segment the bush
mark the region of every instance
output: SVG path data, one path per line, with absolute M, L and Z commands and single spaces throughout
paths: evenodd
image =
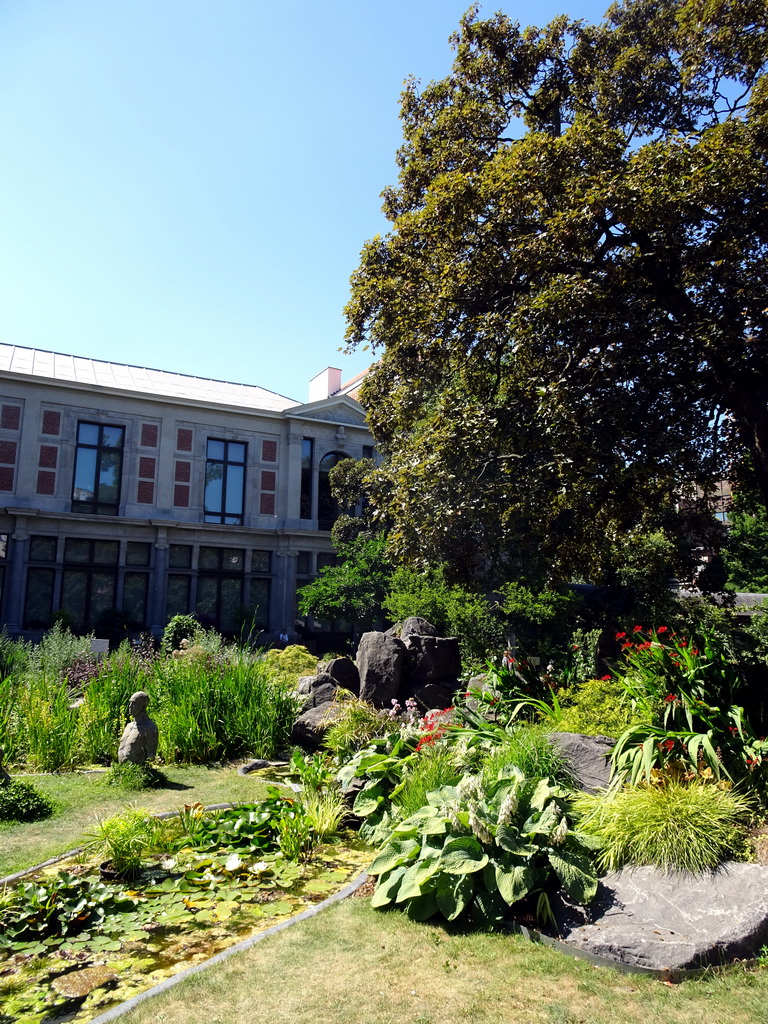
M 575 806 L 581 817 L 579 827 L 581 831 L 596 838 L 603 845 L 597 860 L 601 870 L 615 870 L 624 865 L 652 865 L 668 871 L 673 870 L 699 872 L 711 869 L 744 846 L 746 825 L 753 806 L 747 797 L 732 790 L 697 781 L 686 784 L 670 780 L 661 785 L 642 785 L 626 788 L 607 796 L 581 796 Z
M 633 710 L 631 701 L 622 682 L 612 677 L 604 677 L 600 679 L 589 679 L 569 693 L 569 702 L 557 724 L 558 730 L 589 735 L 603 735 L 616 738 L 632 725 L 641 723 L 644 715 Z
M 23 781 L 10 781 L 0 786 L 0 821 L 8 821 L 29 822 L 43 819 L 49 817 L 53 812 L 54 806 L 51 800 L 31 784 Z
M 297 676 L 314 674 L 317 669 L 317 658 L 308 651 L 306 647 L 299 645 L 290 645 L 282 650 L 273 648 L 266 652 L 265 661 L 271 667 L 284 674 L 292 674 Z
M 339 702 L 341 709 L 340 716 L 328 730 L 323 741 L 324 748 L 342 761 L 358 750 L 368 745 L 373 738 L 385 735 L 394 728 L 393 721 L 388 712 L 375 708 L 367 702 L 350 695 L 349 699 L 342 697 Z
M 201 629 L 201 625 L 193 616 L 180 614 L 172 617 L 167 624 L 164 630 L 161 645 L 162 652 L 167 654 L 180 648 L 182 640 L 193 641 Z
M 507 769 L 513 765 L 528 779 L 547 779 L 570 788 L 574 788 L 574 780 L 565 756 L 549 737 L 544 727 L 535 725 L 519 725 L 508 730 L 502 742 L 487 754 L 482 763 L 482 777 L 485 784 L 489 784 Z
M 164 774 L 147 764 L 136 764 L 129 762 L 117 763 L 112 765 L 105 775 L 105 784 L 128 790 L 142 790 L 147 788 L 162 787 L 167 780 Z
M 462 773 L 457 767 L 455 758 L 450 747 L 433 747 L 418 756 L 412 764 L 407 767 L 401 787 L 393 793 L 392 799 L 403 818 L 413 814 L 427 803 L 427 794 L 445 785 L 454 784 L 458 781 Z

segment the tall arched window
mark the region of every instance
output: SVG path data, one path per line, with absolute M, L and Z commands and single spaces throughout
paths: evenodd
M 332 494 L 329 479 L 330 470 L 341 461 L 350 457 L 346 454 L 341 452 L 332 452 L 324 456 L 320 462 L 319 468 L 318 491 L 318 525 L 320 530 L 330 530 L 339 514 L 338 503 Z

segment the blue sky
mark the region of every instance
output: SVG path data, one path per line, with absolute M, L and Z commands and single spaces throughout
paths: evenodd
M 447 40 L 470 0 L 296 0 L 291 4 L 260 0 L 0 0 L 0 341 L 252 384 L 304 401 L 308 380 L 327 365 L 341 366 L 346 379 L 365 367 L 367 354 L 341 355 L 348 282 L 365 240 L 386 228 L 378 194 L 396 179 L 395 153 L 401 139 L 397 105 L 403 81 L 411 73 L 425 82 L 448 74 L 453 55 Z M 510 0 L 483 5 L 486 15 L 500 8 L 524 24 L 544 24 L 559 12 L 598 21 L 608 0 Z

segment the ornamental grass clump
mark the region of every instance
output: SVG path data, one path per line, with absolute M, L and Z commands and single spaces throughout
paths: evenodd
M 605 796 L 581 796 L 576 804 L 580 831 L 597 839 L 601 845 L 597 863 L 601 870 L 615 870 L 626 865 L 652 865 L 667 871 L 701 872 L 712 869 L 744 847 L 746 828 L 753 806 L 749 798 L 737 791 L 697 780 L 687 783 L 670 780 L 659 784 L 628 787 Z

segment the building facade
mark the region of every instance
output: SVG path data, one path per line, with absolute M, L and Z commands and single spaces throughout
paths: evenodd
M 258 387 L 223 382 L 0 344 L 0 611 L 6 633 L 36 638 L 60 612 L 79 630 L 161 633 L 171 615 L 194 612 L 204 624 L 235 634 L 251 624 L 272 638 L 284 627 L 294 636 L 307 625 L 297 618 L 296 589 L 334 560 L 329 531 L 336 514 L 327 473 L 342 458 L 372 457 L 373 450 L 362 407 L 341 389 L 339 371 L 326 370 L 310 383 L 310 402 L 301 404 Z

